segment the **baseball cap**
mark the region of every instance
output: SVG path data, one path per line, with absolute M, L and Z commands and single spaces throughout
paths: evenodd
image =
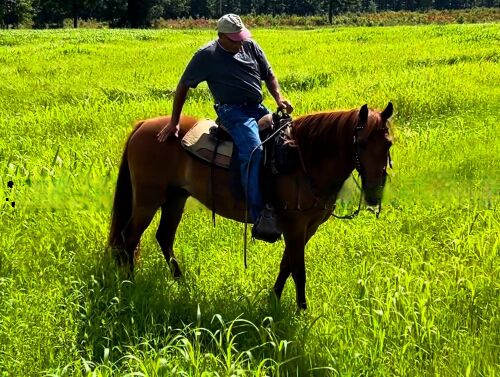
M 247 39 L 251 37 L 251 33 L 244 25 L 241 19 L 238 15 L 234 14 L 226 14 L 219 19 L 217 23 L 217 28 L 218 32 L 225 34 L 230 39 L 234 41 L 241 41 Z

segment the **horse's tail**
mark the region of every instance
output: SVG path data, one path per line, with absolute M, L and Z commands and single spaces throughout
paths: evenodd
M 143 123 L 145 121 L 139 121 L 132 132 L 129 136 L 125 145 L 119 170 L 116 186 L 112 212 L 111 223 L 108 241 L 108 246 L 111 248 L 115 248 L 123 246 L 123 240 L 122 233 L 130 220 L 132 215 L 132 185 L 128 161 L 127 154 L 129 141 L 133 135 Z

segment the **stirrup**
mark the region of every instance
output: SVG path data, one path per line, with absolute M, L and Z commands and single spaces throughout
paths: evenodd
M 271 243 L 273 243 L 281 239 L 282 231 L 278 227 L 276 221 L 276 217 L 274 211 L 270 206 L 266 206 L 262 211 L 260 215 L 252 228 L 252 237 L 256 239 Z

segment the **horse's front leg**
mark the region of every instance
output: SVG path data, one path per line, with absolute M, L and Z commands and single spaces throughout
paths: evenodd
M 318 228 L 318 226 L 329 218 L 329 211 L 319 211 L 309 218 L 304 223 L 304 219 L 293 219 L 284 225 L 284 235 L 286 247 L 281 262 L 279 275 L 274 286 L 274 291 L 279 300 L 287 279 L 291 274 L 295 284 L 297 305 L 301 309 L 307 309 L 305 289 L 306 282 L 305 259 L 305 246 L 309 240 L 314 234 Z
M 278 299 L 280 299 L 285 285 L 286 281 L 291 273 L 291 266 L 289 260 L 289 252 L 286 246 L 280 265 L 280 270 L 273 289 L 275 294 Z
M 292 277 L 294 281 L 296 289 L 296 299 L 299 309 L 306 309 L 307 307 L 305 290 L 306 282 L 305 260 L 304 255 L 304 244 L 299 248 L 298 246 L 294 254 L 292 265 Z
M 291 274 L 295 284 L 297 304 L 300 309 L 306 309 L 305 284 L 306 280 L 305 271 L 304 250 L 305 238 L 305 231 L 303 226 L 301 230 L 294 226 L 294 229 L 286 230 L 284 232 L 285 243 L 286 245 L 280 266 L 280 270 L 274 286 L 274 291 L 279 300 L 280 297 L 287 279 Z

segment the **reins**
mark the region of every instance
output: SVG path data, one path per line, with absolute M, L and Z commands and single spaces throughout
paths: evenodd
M 363 192 L 362 188 L 357 181 L 354 176 L 353 174 L 353 179 L 360 191 L 360 195 L 359 199 L 358 208 L 353 212 L 349 215 L 345 215 L 341 216 L 334 213 L 336 206 L 335 204 L 333 210 L 330 216 L 339 219 L 345 219 L 350 220 L 354 218 L 358 215 L 361 210 L 363 196 Z M 377 216 L 378 218 L 378 213 Z
M 249 177 L 250 169 L 254 154 L 258 149 L 267 143 L 271 140 L 282 130 L 290 124 L 291 120 L 290 115 L 283 111 L 278 110 L 277 115 L 278 121 L 279 123 L 283 122 L 274 132 L 252 150 L 247 168 L 246 175 L 246 181 L 245 200 L 244 239 L 244 262 L 245 270 L 247 267 L 247 244 L 248 222 L 248 199 Z M 274 116 L 273 119 L 274 122 Z

